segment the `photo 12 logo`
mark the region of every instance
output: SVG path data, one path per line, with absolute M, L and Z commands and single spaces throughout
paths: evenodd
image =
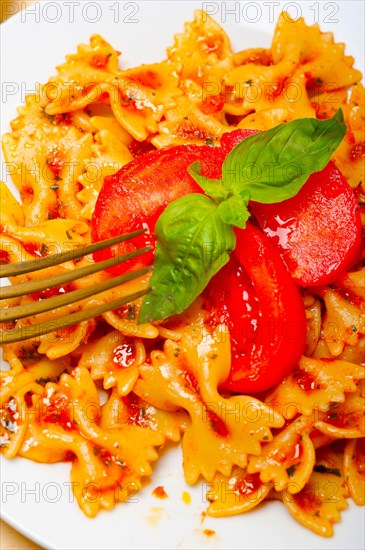
M 328 23 L 333 24 L 339 22 L 338 15 L 340 11 L 340 4 L 336 2 L 312 2 L 306 1 L 296 2 L 274 1 L 260 1 L 202 2 L 202 10 L 209 16 L 222 23 L 241 23 L 252 24 L 260 22 L 268 22 L 272 24 L 276 22 L 280 14 L 283 13 L 283 17 L 289 22 L 305 16 L 309 24 L 316 23 Z
M 51 504 L 55 504 L 63 500 L 72 504 L 76 501 L 75 491 L 82 494 L 82 499 L 88 503 L 95 503 L 101 500 L 103 493 L 103 488 L 99 483 L 91 481 L 85 484 L 76 481 L 58 483 L 60 482 L 50 481 L 45 483 L 37 481 L 33 483 L 25 482 L 5 481 L 1 483 L 1 503 L 6 504 L 15 500 L 22 503 L 32 502 L 36 504 L 44 503 Z M 136 482 L 128 482 L 123 485 L 117 485 L 114 489 L 114 502 L 135 503 L 140 501 L 134 496 L 141 488 L 140 484 Z
M 20 10 L 20 14 L 19 18 L 21 23 L 34 22 L 38 23 L 43 22 L 53 24 L 61 22 L 68 23 L 74 23 L 82 20 L 87 23 L 94 24 L 98 23 L 105 17 L 110 18 L 111 13 L 115 24 L 120 23 L 134 24 L 139 23 L 140 3 L 132 1 L 123 2 L 118 0 L 114 2 L 101 1 L 69 0 L 63 1 L 49 1 L 29 2 L 25 1 L 17 2 L 5 1 L 1 3 L 1 19 L 5 20 L 14 15 Z

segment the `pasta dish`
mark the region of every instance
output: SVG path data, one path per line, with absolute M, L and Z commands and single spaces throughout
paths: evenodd
M 364 220 L 364 89 L 353 59 L 331 34 L 281 13 L 270 46 L 234 52 L 224 30 L 204 12 L 198 11 L 183 33 L 176 35 L 164 61 L 128 69 L 118 68 L 119 52 L 97 34 L 71 54 L 48 82 L 27 96 L 2 143 L 10 175 L 19 192 L 18 198 L 1 182 L 0 236 L 2 264 L 15 263 L 46 256 L 141 228 L 148 230 L 142 236 L 102 253 L 12 278 L 11 285 L 47 277 L 147 245 L 157 249 L 123 265 L 27 296 L 1 300 L 5 309 L 92 286 L 123 272 L 154 263 L 154 272 L 81 301 L 0 327 L 5 331 L 68 315 L 150 287 L 151 291 L 145 298 L 65 329 L 3 346 L 3 357 L 9 366 L 1 372 L 1 451 L 8 460 L 18 456 L 42 463 L 69 462 L 72 487 L 79 507 L 89 518 L 128 500 L 144 486 L 163 448 L 182 442 L 184 480 L 192 486 L 204 479 L 207 486 L 208 516 L 221 517 L 248 512 L 264 501 L 279 500 L 299 523 L 321 536 L 330 537 L 349 499 L 364 506 L 365 486 L 364 362 L 365 344 L 364 297 L 365 275 L 361 252 L 361 224 Z M 285 176 L 277 177 L 276 164 L 289 154 L 298 155 L 285 163 Z M 241 178 L 250 182 L 249 191 L 241 186 Z

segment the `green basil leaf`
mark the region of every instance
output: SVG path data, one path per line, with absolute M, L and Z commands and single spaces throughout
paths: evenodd
M 190 174 L 210 197 L 198 194 L 184 196 L 170 204 L 159 219 L 156 226 L 157 245 L 154 271 L 150 282 L 151 292 L 144 298 L 139 318 L 140 323 L 161 320 L 184 311 L 203 290 L 213 275 L 227 263 L 230 253 L 235 247 L 235 235 L 232 225 L 244 228 L 249 217 L 248 201 L 252 200 L 267 203 L 279 202 L 295 196 L 311 174 L 324 168 L 347 132 L 343 114 L 340 109 L 331 120 L 302 119 L 282 124 L 268 131 L 246 138 L 231 151 L 222 166 L 222 180 L 210 179 L 202 176 L 199 162 L 193 163 L 188 169 Z
M 155 255 L 155 265 L 153 274 L 150 281 L 151 292 L 144 298 L 139 317 L 139 323 L 150 322 L 154 320 L 161 320 L 184 311 L 204 289 L 213 275 L 219 271 L 229 260 L 229 254 L 235 247 L 236 242 L 234 230 L 231 226 L 224 223 L 218 213 L 218 205 L 211 199 L 201 194 L 192 194 L 179 198 L 168 206 L 160 217 L 156 225 L 156 235 L 158 239 Z
M 247 207 L 248 202 L 249 198 L 249 193 L 247 193 L 246 198 L 238 195 L 235 195 L 226 200 L 222 202 L 218 205 L 218 213 L 222 221 L 225 223 L 242 228 L 243 230 L 246 226 L 246 223 L 250 216 L 250 213 Z
M 215 199 L 225 200 L 227 196 L 228 192 L 225 188 L 222 181 L 218 179 L 211 179 L 201 175 L 201 166 L 199 161 L 196 161 L 188 167 L 188 172 L 205 192 L 208 195 Z
M 269 130 L 246 138 L 233 149 L 226 158 L 222 167 L 222 180 L 225 186 L 235 194 L 245 189 L 250 191 L 251 200 L 266 203 L 280 202 L 296 195 L 312 173 L 322 170 L 328 163 L 334 151 L 340 144 L 346 132 L 346 126 L 341 108 L 331 119 L 323 120 L 308 118 L 301 119 L 281 124 Z

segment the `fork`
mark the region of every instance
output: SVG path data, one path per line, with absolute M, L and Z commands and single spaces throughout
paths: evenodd
M 89 288 L 84 288 L 30 303 L 11 307 L 4 309 L 0 312 L 0 323 L 9 323 L 74 303 L 122 284 L 135 279 L 151 271 L 152 267 L 145 267 L 101 282 Z M 72 326 L 81 322 L 98 316 L 108 311 L 118 308 L 143 296 L 149 292 L 147 288 L 143 290 L 103 304 L 48 321 L 6 330 L 0 330 L 0 346 L 29 339 Z M 0 300 L 18 297 L 59 286 L 93 274 L 129 260 L 149 251 L 153 248 L 148 246 L 129 253 L 85 266 L 72 271 L 59 274 L 46 278 L 0 288 Z M 145 232 L 145 228 L 137 231 L 115 237 L 72 250 L 22 262 L 0 266 L 0 278 L 13 277 L 33 272 L 74 260 L 138 236 Z

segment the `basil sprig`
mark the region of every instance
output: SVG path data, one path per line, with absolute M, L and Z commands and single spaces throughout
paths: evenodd
M 201 175 L 198 161 L 189 166 L 189 172 L 208 196 L 195 194 L 185 196 L 174 201 L 165 210 L 156 224 L 157 245 L 155 255 L 154 270 L 150 282 L 151 291 L 144 298 L 139 317 L 139 323 L 161 320 L 184 311 L 204 289 L 214 274 L 228 262 L 230 253 L 235 247 L 234 226 L 244 228 L 249 217 L 248 204 L 249 200 L 265 203 L 281 202 L 296 195 L 312 173 L 322 170 L 327 164 L 346 133 L 346 126 L 341 108 L 331 119 L 321 120 L 307 118 L 281 124 L 272 129 L 246 138 L 232 149 L 223 163 L 221 180 L 207 178 Z
M 154 283 L 151 290 L 142 306 L 139 322 L 155 319 L 163 319 L 184 310 L 192 301 L 188 296 L 197 296 L 202 292 L 212 276 L 220 270 L 229 260 L 229 253 L 235 248 L 236 242 L 235 234 L 232 226 L 225 223 L 219 215 L 219 204 L 203 194 L 191 194 L 182 197 L 168 205 L 156 224 L 156 233 L 158 240 L 155 255 Z M 158 312 L 154 311 L 157 306 Z

